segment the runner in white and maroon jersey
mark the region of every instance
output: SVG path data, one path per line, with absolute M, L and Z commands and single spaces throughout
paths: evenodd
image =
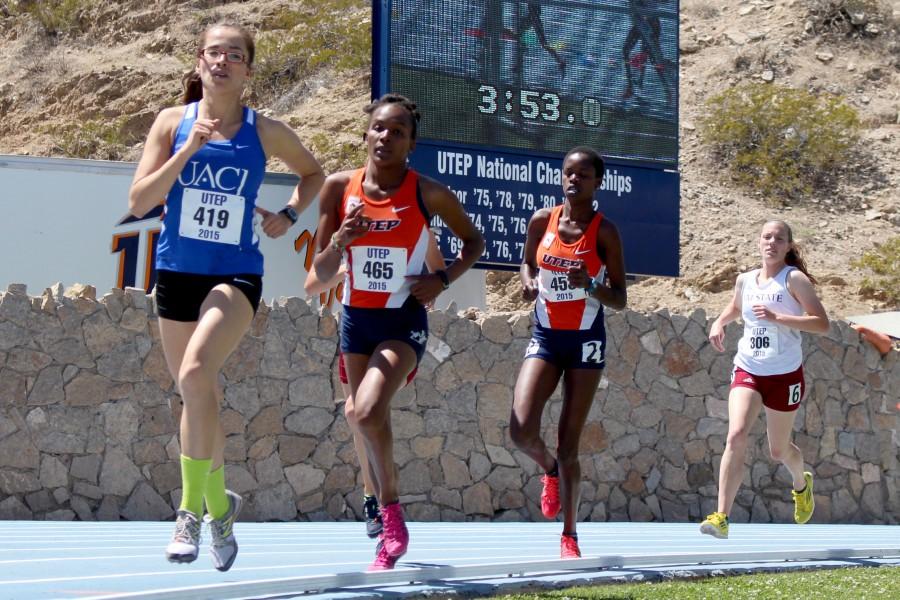
M 804 461 L 800 449 L 790 440 L 794 420 L 805 390 L 802 366 L 801 332 L 826 333 L 830 327 L 828 317 L 814 289 L 815 280 L 808 272 L 788 225 L 782 221 L 770 221 L 764 225 L 758 242 L 762 261 L 761 267 L 738 276 L 733 298 L 711 326 L 709 340 L 718 351 L 724 352 L 724 326 L 741 316 L 744 323 L 743 335 L 738 344 L 728 402 L 729 432 L 721 462 L 717 510 L 701 523 L 700 532 L 720 538 L 728 538 L 728 516 L 743 477 L 748 434 L 764 406 L 771 457 L 785 465 L 793 479 L 792 495 L 795 505 L 794 521 L 801 525 L 810 519 L 814 511 L 813 478 L 811 472 L 804 472 Z

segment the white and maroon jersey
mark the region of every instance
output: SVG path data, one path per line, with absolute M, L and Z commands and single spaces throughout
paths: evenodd
M 382 200 L 376 200 L 366 197 L 362 184 L 365 174 L 365 167 L 354 173 L 345 190 L 339 213 L 339 221 L 343 221 L 346 214 L 360 203 L 364 204 L 363 215 L 371 219 L 369 231 L 349 244 L 343 252 L 347 267 L 342 300 L 343 305 L 365 308 L 400 308 L 409 296 L 410 283 L 405 276 L 423 274 L 425 266 L 425 258 L 431 234 L 428 228 L 428 216 L 420 191 L 418 174 L 410 168 L 396 193 Z
M 795 329 L 779 325 L 771 321 L 757 319 L 752 310 L 753 305 L 762 304 L 777 313 L 799 316 L 804 314 L 804 310 L 787 288 L 787 277 L 796 267 L 786 266 L 779 273 L 761 286 L 758 281 L 759 268 L 744 275 L 741 290 L 741 309 L 744 326 L 743 335 L 738 344 L 738 349 L 733 364 L 750 373 L 762 376 L 789 373 L 799 368 L 802 362 L 801 333 Z
M 547 329 L 580 330 L 591 329 L 599 318 L 602 325 L 602 305 L 598 299 L 587 295 L 585 289 L 569 287 L 567 269 L 582 262 L 592 278 L 602 277 L 601 273 L 605 267 L 597 251 L 597 236 L 602 217 L 601 213 L 596 213 L 582 236 L 572 243 L 564 243 L 560 238 L 558 230 L 560 216 L 564 205 L 558 205 L 552 209 L 549 223 L 536 252 L 536 264 L 538 268 L 539 293 L 536 301 L 535 312 L 538 323 Z

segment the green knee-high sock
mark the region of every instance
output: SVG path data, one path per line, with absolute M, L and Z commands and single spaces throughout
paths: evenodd
M 202 517 L 203 499 L 207 486 L 212 459 L 193 459 L 182 454 L 181 458 L 182 476 L 182 497 L 180 509 L 189 511 L 198 517 Z
M 204 497 L 208 514 L 214 519 L 220 519 L 228 513 L 229 507 L 229 502 L 225 492 L 224 466 L 221 466 L 214 471 L 210 472 L 207 482 L 206 491 Z

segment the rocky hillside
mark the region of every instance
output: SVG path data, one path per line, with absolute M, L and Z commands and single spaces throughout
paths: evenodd
M 839 317 L 886 307 L 857 293 L 864 273 L 849 264 L 875 243 L 900 234 L 900 36 L 900 2 L 880 0 L 681 0 L 681 65 L 682 277 L 675 279 L 650 278 L 631 285 L 629 297 L 632 308 L 684 312 L 700 307 L 716 312 L 726 303 L 735 274 L 757 263 L 756 240 L 761 223 L 774 215 L 789 221 L 803 244 L 827 308 Z M 136 160 L 143 138 L 158 109 L 177 102 L 180 74 L 187 66 L 196 35 L 209 23 L 222 19 L 242 23 L 259 32 L 260 59 L 250 101 L 291 124 L 331 171 L 359 162 L 358 136 L 362 126 L 361 109 L 370 96 L 366 31 L 369 3 L 362 0 L 254 0 L 239 2 L 208 0 L 125 0 L 121 2 L 0 0 L 0 153 Z M 865 128 L 855 157 L 836 175 L 833 188 L 775 210 L 772 200 L 734 184 L 700 139 L 705 100 L 721 90 L 752 80 L 840 94 L 858 111 Z M 492 309 L 521 308 L 516 280 L 497 272 L 489 277 Z

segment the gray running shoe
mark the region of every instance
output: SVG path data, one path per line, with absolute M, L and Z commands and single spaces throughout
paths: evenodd
M 209 526 L 211 538 L 210 552 L 214 566 L 218 570 L 224 572 L 230 569 L 237 555 L 238 547 L 233 531 L 233 526 L 242 508 L 242 497 L 226 489 L 226 494 L 229 500 L 230 507 L 228 513 L 220 519 L 213 519 L 209 514 L 205 515 L 204 520 Z
M 190 563 L 197 559 L 201 537 L 201 525 L 196 515 L 190 511 L 178 509 L 176 516 L 175 531 L 171 540 L 166 549 L 166 557 L 170 563 Z
M 366 496 L 364 501 L 363 510 L 365 516 L 366 528 L 366 532 L 368 537 L 373 539 L 379 536 L 383 530 L 383 526 L 377 498 L 374 496 Z

